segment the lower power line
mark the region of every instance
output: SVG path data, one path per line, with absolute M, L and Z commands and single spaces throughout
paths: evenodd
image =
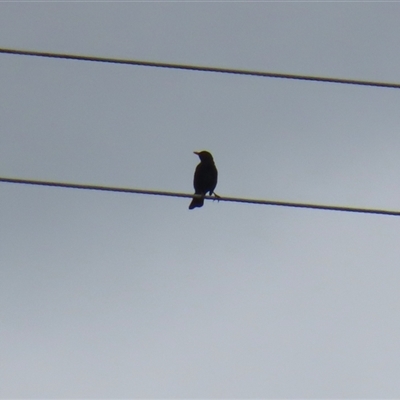
M 63 188 L 89 190 L 128 193 L 186 198 L 193 198 L 193 194 L 171 192 L 165 191 L 146 190 L 130 188 L 95 185 L 80 184 L 60 182 L 33 180 L 0 177 L 0 182 L 9 183 Z M 302 203 L 253 199 L 230 197 L 225 197 L 203 196 L 207 200 L 214 200 L 230 202 L 264 205 L 288 207 L 311 209 L 333 211 L 360 213 L 394 216 L 400 216 L 400 211 L 351 207 L 325 205 Z

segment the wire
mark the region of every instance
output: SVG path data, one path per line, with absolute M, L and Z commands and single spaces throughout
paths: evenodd
M 35 180 L 31 180 L 0 177 L 0 182 L 8 183 L 55 187 L 89 190 L 116 192 L 142 194 L 186 198 L 193 198 L 193 194 L 180 193 L 163 191 L 146 190 L 129 188 L 94 185 L 81 184 L 58 182 Z M 241 198 L 231 197 L 223 197 L 205 196 L 204 198 L 208 200 L 214 200 L 230 202 L 264 205 L 288 207 L 312 209 L 333 211 L 374 214 L 393 216 L 400 216 L 400 211 L 396 211 L 377 209 L 372 209 L 352 207 L 336 206 L 288 202 L 281 201 L 261 200 Z
M 90 56 L 67 54 L 33 51 L 18 50 L 14 49 L 0 48 L 0 53 L 18 55 L 65 59 L 96 62 L 122 64 L 150 67 L 164 68 L 186 70 L 208 72 L 232 74 L 253 76 L 286 79 L 311 81 L 357 85 L 379 87 L 400 89 L 400 83 L 395 83 L 383 82 L 360 80 L 346 79 L 325 77 L 267 72 L 237 69 L 200 66 L 185 64 L 154 62 L 136 60 L 113 58 Z

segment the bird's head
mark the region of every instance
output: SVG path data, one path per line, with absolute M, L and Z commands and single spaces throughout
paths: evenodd
M 210 160 L 213 161 L 213 158 L 211 154 L 207 151 L 201 151 L 199 152 L 194 152 L 194 154 L 198 155 L 201 161 L 206 161 Z

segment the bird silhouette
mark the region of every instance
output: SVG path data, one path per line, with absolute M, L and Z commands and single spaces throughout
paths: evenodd
M 189 206 L 189 209 L 193 209 L 197 207 L 202 207 L 204 203 L 204 197 L 208 191 L 210 195 L 214 194 L 217 198 L 218 196 L 213 192 L 217 184 L 218 172 L 213 159 L 212 155 L 207 151 L 203 151 L 199 152 L 194 152 L 194 154 L 199 155 L 200 161 L 195 170 L 193 183 L 195 191 L 195 195 L 192 201 Z

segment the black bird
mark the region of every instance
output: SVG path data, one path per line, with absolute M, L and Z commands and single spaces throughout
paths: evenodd
M 218 197 L 214 192 L 217 183 L 218 172 L 213 159 L 212 155 L 207 151 L 203 151 L 199 152 L 193 152 L 198 155 L 201 161 L 197 166 L 195 171 L 193 183 L 195 191 L 195 195 L 200 195 L 198 196 L 194 196 L 192 201 L 188 208 L 191 209 L 198 207 L 202 207 L 204 202 L 204 197 L 208 191 L 210 195 L 214 194 L 217 198 Z

